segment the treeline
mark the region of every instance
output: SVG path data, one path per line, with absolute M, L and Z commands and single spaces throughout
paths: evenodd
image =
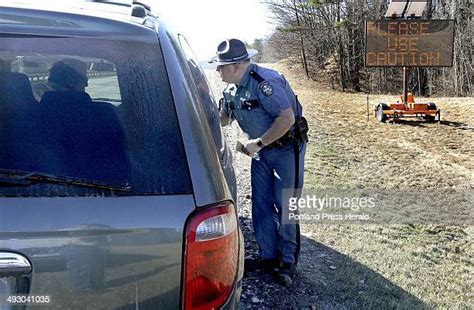
M 306 1 L 296 0 L 263 0 L 273 15 L 276 30 L 269 38 L 254 41 L 250 46 L 260 51 L 258 62 L 271 62 L 286 58 L 299 62 L 308 77 L 330 83 L 335 88 L 344 90 L 363 91 L 374 93 L 400 93 L 402 85 L 402 68 L 368 68 L 364 67 L 365 19 L 380 19 L 385 15 L 389 0 L 310 0 Z M 425 96 L 438 95 L 472 96 L 473 92 L 474 29 L 473 18 L 474 3 L 470 0 L 429 0 L 423 18 L 430 19 L 455 19 L 454 59 L 453 67 L 439 68 L 414 68 L 409 71 L 409 89 L 414 93 Z

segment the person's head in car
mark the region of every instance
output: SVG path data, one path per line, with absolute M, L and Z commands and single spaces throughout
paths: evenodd
M 85 88 L 88 86 L 87 69 L 87 64 L 79 60 L 70 58 L 66 58 L 53 64 L 50 70 L 48 81 L 55 90 L 62 91 L 70 91 L 85 92 Z

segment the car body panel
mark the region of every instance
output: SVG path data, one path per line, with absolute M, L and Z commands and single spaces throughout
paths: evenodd
M 185 220 L 195 208 L 193 196 L 189 195 L 176 196 L 108 197 L 76 198 L 72 197 L 0 198 L 0 250 L 20 253 L 30 259 L 33 266 L 32 283 L 30 294 L 51 296 L 51 306 L 82 309 L 128 307 L 135 308 L 136 303 L 141 306 L 148 305 L 158 308 L 177 308 L 180 300 L 180 279 L 182 254 L 183 232 Z
M 151 29 L 133 22 L 106 18 L 107 14 L 103 13 L 99 16 L 83 15 L 78 13 L 66 12 L 58 12 L 44 11 L 36 9 L 19 8 L 0 6 L 0 22 L 2 26 L 1 32 L 14 34 L 21 33 L 27 35 L 52 35 L 56 36 L 98 38 L 106 40 L 113 40 L 130 41 L 148 43 L 157 42 L 155 29 Z
M 179 46 L 173 33 L 163 24 L 158 27 L 158 33 L 151 29 L 129 22 L 71 13 L 51 12 L 37 10 L 0 7 L 0 32 L 4 34 L 88 38 L 155 43 L 162 51 L 172 92 L 193 189 L 193 194 L 169 195 L 62 197 L 0 197 L 0 253 L 18 253 L 30 260 L 33 267 L 28 294 L 51 296 L 51 307 L 74 309 L 134 309 L 139 308 L 162 309 L 179 309 L 183 289 L 181 281 L 182 263 L 184 252 L 184 228 L 189 217 L 196 209 L 225 201 L 236 201 L 235 179 L 230 151 L 225 144 L 220 149 L 216 147 L 204 112 L 199 108 L 192 84 L 184 74 L 179 62 Z M 239 227 L 239 269 L 236 286 L 224 308 L 236 308 L 240 297 L 243 272 L 243 238 Z M 0 283 L 0 294 L 6 290 L 4 283 Z

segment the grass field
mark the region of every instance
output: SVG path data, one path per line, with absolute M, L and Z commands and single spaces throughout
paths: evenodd
M 381 101 L 395 101 L 397 96 L 369 96 L 369 118 L 367 118 L 367 95 L 359 93 L 343 93 L 298 77 L 303 75 L 295 65 L 281 62 L 273 66 L 285 75 L 294 88 L 303 104 L 311 129 L 306 162 L 305 187 L 308 191 L 326 189 L 343 189 L 389 190 L 400 193 L 400 201 L 404 201 L 403 193 L 417 191 L 425 199 L 436 199 L 445 192 L 472 192 L 474 184 L 474 98 L 430 98 L 442 111 L 442 123 L 428 123 L 418 120 L 404 120 L 395 125 L 378 123 L 373 116 L 374 105 Z M 301 228 L 306 237 L 340 254 L 332 258 L 333 269 L 324 277 L 329 279 L 326 285 L 341 292 L 338 296 L 341 306 L 345 306 L 344 295 L 350 301 L 346 305 L 367 308 L 422 308 L 467 309 L 473 306 L 473 274 L 472 219 L 474 203 L 471 199 L 466 218 L 462 225 L 433 223 L 422 223 L 403 224 L 394 222 L 370 224 L 329 224 L 307 223 Z M 449 202 L 443 210 L 449 216 L 450 209 Z M 429 101 L 423 97 L 418 101 Z
M 355 221 L 350 224 L 307 222 L 302 223 L 302 247 L 297 279 L 292 289 L 284 289 L 265 277 L 248 277 L 244 279 L 241 309 L 422 309 L 429 308 L 452 309 L 473 309 L 473 237 L 474 137 L 474 98 L 414 98 L 418 101 L 434 101 L 442 111 L 440 124 L 414 120 L 401 120 L 395 125 L 378 123 L 373 116 L 374 105 L 382 101 L 396 101 L 398 96 L 382 95 L 370 95 L 367 110 L 367 95 L 362 93 L 344 93 L 334 90 L 329 86 L 304 79 L 298 64 L 283 61 L 279 63 L 264 65 L 277 69 L 289 80 L 304 107 L 304 113 L 310 125 L 310 142 L 307 149 L 305 165 L 305 189 L 308 193 L 319 192 L 365 191 L 370 194 L 386 191 L 395 199 L 391 209 L 385 209 L 384 217 L 370 224 Z M 236 153 L 234 159 L 239 190 L 238 204 L 246 242 L 246 255 L 255 255 L 256 247 L 251 226 L 250 216 L 249 158 Z M 245 141 L 245 137 L 234 123 L 232 128 L 226 128 L 226 136 L 232 146 L 236 140 Z M 224 85 L 213 72 L 209 70 L 208 74 L 216 98 L 220 98 Z

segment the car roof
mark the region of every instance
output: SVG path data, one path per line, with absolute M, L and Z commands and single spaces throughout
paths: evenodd
M 41 4 L 29 2 L 4 2 L 0 0 L 0 28 L 2 33 L 33 35 L 40 35 L 60 37 L 73 37 L 96 38 L 140 42 L 156 43 L 158 22 L 157 18 L 153 17 L 156 22 L 153 28 L 142 25 L 143 19 L 132 17 L 132 6 L 85 2 L 81 1 L 69 2 L 65 4 Z M 70 5 L 74 3 L 78 5 Z

